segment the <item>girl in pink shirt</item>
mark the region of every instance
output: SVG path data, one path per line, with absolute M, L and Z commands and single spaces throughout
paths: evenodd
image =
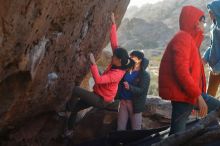
M 110 103 L 114 101 L 114 97 L 115 97 L 118 89 L 118 85 L 120 81 L 123 77 L 127 69 L 133 67 L 134 63 L 129 57 L 128 52 L 123 48 L 119 48 L 118 44 L 114 14 L 113 13 L 111 17 L 112 23 L 110 37 L 113 54 L 111 63 L 107 68 L 102 75 L 100 75 L 93 54 L 90 54 L 90 58 L 91 66 L 90 68 L 95 84 L 93 88 L 93 92 L 90 92 L 86 90 L 79 87 L 75 87 L 73 90 L 72 95 L 73 98 L 67 103 L 66 110 L 71 113 L 68 120 L 68 129 L 65 134 L 65 136 L 69 136 L 72 135 L 74 123 L 76 118 L 77 112 L 84 109 L 89 107 L 92 106 L 100 108 L 104 108 Z M 80 98 L 76 101 L 76 97 Z

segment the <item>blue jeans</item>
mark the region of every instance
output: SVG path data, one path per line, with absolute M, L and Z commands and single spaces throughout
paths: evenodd
M 204 93 L 202 93 L 202 97 L 203 97 L 208 107 L 208 113 L 212 112 L 210 111 L 216 110 L 219 106 L 220 108 L 220 100 L 219 100 L 214 97 Z
M 187 121 L 191 113 L 194 108 L 194 106 L 190 104 L 182 102 L 176 102 L 172 101 L 172 113 L 171 124 L 170 135 L 176 133 L 180 132 L 185 130 Z M 220 107 L 220 101 L 213 97 L 207 94 L 203 93 L 202 96 L 204 99 L 208 107 L 208 112 L 210 112 Z

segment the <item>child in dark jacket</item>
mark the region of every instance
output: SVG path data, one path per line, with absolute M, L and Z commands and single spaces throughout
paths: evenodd
M 119 85 L 118 96 L 120 100 L 119 111 L 118 115 L 117 130 L 126 130 L 127 124 L 128 119 L 130 118 L 132 131 L 133 130 L 139 130 L 141 129 L 142 121 L 142 112 L 144 111 L 146 98 L 148 92 L 150 81 L 150 76 L 146 69 L 148 67 L 149 61 L 145 58 L 143 53 L 139 51 L 133 51 L 130 55 L 130 56 L 135 63 L 135 64 L 134 68 L 130 71 L 127 72 L 122 80 Z

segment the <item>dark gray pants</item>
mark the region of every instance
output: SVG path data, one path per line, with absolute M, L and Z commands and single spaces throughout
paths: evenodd
M 66 106 L 66 110 L 71 112 L 71 114 L 67 122 L 68 128 L 68 129 L 72 129 L 74 128 L 74 124 L 76 119 L 77 113 L 81 110 L 88 108 L 92 106 L 97 108 L 101 108 L 101 109 L 106 107 L 109 103 L 105 102 L 102 97 L 98 95 L 93 92 L 90 92 L 86 90 L 79 87 L 75 87 L 73 90 L 71 99 L 67 102 Z

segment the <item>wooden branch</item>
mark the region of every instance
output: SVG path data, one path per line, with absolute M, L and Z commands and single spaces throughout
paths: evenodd
M 199 145 L 210 144 L 211 142 L 215 142 L 215 141 L 220 139 L 220 128 L 217 129 L 212 131 L 210 131 L 206 132 L 206 133 L 199 137 L 193 140 L 186 145 L 188 146 L 192 146 Z
M 193 127 L 189 129 L 179 133 L 174 134 L 165 139 L 158 143 L 151 145 L 154 146 L 172 146 L 183 145 L 199 135 L 205 134 L 207 126 L 211 123 L 216 120 L 220 117 L 220 108 L 214 111 L 213 111 L 209 114 L 197 124 Z

